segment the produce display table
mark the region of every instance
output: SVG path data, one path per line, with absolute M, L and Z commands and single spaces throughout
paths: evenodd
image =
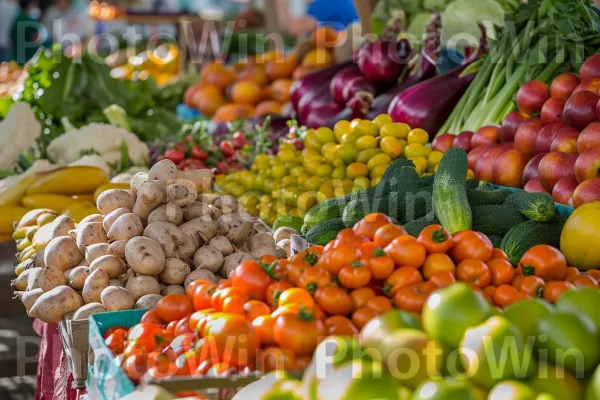
M 73 378 L 69 368 L 69 363 L 65 352 L 62 343 L 58 329 L 58 324 L 54 324 L 45 323 L 36 319 L 34 322 L 34 328 L 36 332 L 41 338 L 40 351 L 38 365 L 36 391 L 35 400 L 76 400 L 86 391 L 72 389 Z

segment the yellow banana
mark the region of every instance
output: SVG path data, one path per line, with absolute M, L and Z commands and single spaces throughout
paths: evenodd
M 53 213 L 44 213 L 38 216 L 37 220 L 37 226 L 40 227 L 49 223 L 53 221 L 57 218 L 58 214 L 51 212 Z
M 20 262 L 15 268 L 15 275 L 18 276 L 23 272 L 30 267 L 30 261 L 29 261 L 31 257 L 29 257 L 29 258 L 25 260 Z
M 19 205 L 23 196 L 25 195 L 27 189 L 38 177 L 38 173 L 34 173 L 23 176 L 24 175 L 10 176 L 0 181 L 0 206 L 15 205 Z
M 22 218 L 30 209 L 18 206 L 2 206 L 0 209 L 0 233 L 12 235 L 13 230 L 13 225 L 15 222 L 19 222 Z
M 82 201 L 86 201 L 95 202 L 94 194 L 76 194 L 78 195 L 74 195 L 71 197 L 75 200 Z
M 26 238 L 30 241 L 32 241 L 35 234 L 39 228 L 38 226 L 32 226 L 27 228 Z
M 48 213 L 56 214 L 56 212 L 52 210 L 48 209 L 33 209 L 28 212 L 20 219 L 18 224 L 17 229 L 24 228 L 35 225 L 40 225 L 37 221 L 38 217 L 41 215 Z
M 78 201 L 69 196 L 62 195 L 56 194 L 34 194 L 24 196 L 22 200 L 22 204 L 26 207 L 35 209 L 38 208 L 45 208 L 54 210 L 59 213 L 61 213 L 67 208 Z
M 85 193 L 92 193 L 101 185 L 108 182 L 108 177 L 105 171 L 96 167 L 88 166 L 75 166 L 63 168 L 43 174 L 33 183 L 28 187 L 26 193 L 29 195 L 33 194 L 48 193 L 62 194 L 70 196 Z
M 28 247 L 21 252 L 20 252 L 18 258 L 17 256 L 17 261 L 20 263 L 26 261 L 32 257 L 36 252 L 36 250 L 32 247 L 34 246 L 28 246 Z
M 22 251 L 31 245 L 32 243 L 29 239 L 25 238 L 27 239 L 22 239 L 17 245 L 17 249 L 18 251 Z
M 98 214 L 99 212 L 97 208 L 93 204 L 89 202 L 84 202 L 83 206 L 78 205 L 68 208 L 70 209 L 65 210 L 64 214 L 72 218 L 75 223 L 79 223 L 82 219 L 92 214 Z
M 109 182 L 104 184 L 100 186 L 94 191 L 93 200 L 94 204 L 95 204 L 99 195 L 104 191 L 110 189 L 130 189 L 130 184 L 122 183 L 113 183 Z
M 27 229 L 28 228 L 23 227 L 15 230 L 12 235 L 12 239 L 16 240 L 20 239 L 24 239 L 26 237 Z

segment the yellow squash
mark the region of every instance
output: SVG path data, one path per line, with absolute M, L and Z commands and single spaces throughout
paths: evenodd
M 29 210 L 28 208 L 17 206 L 4 206 L 0 208 L 0 234 L 6 234 L 12 237 L 13 227 L 13 223 L 21 221 L 21 219 Z
M 600 236 L 600 202 L 592 202 L 584 205 L 576 209 L 568 219 L 563 228 L 560 241 L 560 250 L 565 256 L 569 265 L 575 266 L 582 270 L 587 270 L 600 268 L 600 246 L 598 246 L 598 239 Z
M 78 201 L 69 196 L 62 195 L 56 194 L 33 194 L 24 196 L 22 200 L 22 204 L 26 207 L 35 209 L 38 208 L 45 208 L 54 210 L 58 212 L 58 213 L 62 213 L 65 209 L 78 202 Z
M 95 167 L 87 166 L 75 166 L 73 167 L 67 167 L 45 173 L 38 178 L 35 182 L 30 185 L 26 191 L 27 195 L 49 193 L 68 195 L 70 196 L 85 193 L 92 193 L 100 186 L 109 181 L 108 177 L 104 170 Z

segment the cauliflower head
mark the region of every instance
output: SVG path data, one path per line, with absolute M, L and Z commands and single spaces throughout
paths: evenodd
M 0 124 L 0 169 L 13 169 L 22 153 L 27 151 L 31 148 L 37 146 L 36 141 L 41 136 L 41 125 L 28 103 L 17 102 L 11 108 L 6 117 Z

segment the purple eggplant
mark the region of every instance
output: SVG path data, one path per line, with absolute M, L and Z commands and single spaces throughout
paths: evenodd
M 324 85 L 328 85 L 329 81 L 334 77 L 334 75 L 343 69 L 353 65 L 352 60 L 315 71 L 304 76 L 293 83 L 290 90 L 291 96 L 291 102 L 295 110 L 298 111 L 299 104 L 303 96 L 308 92 L 313 89 Z

